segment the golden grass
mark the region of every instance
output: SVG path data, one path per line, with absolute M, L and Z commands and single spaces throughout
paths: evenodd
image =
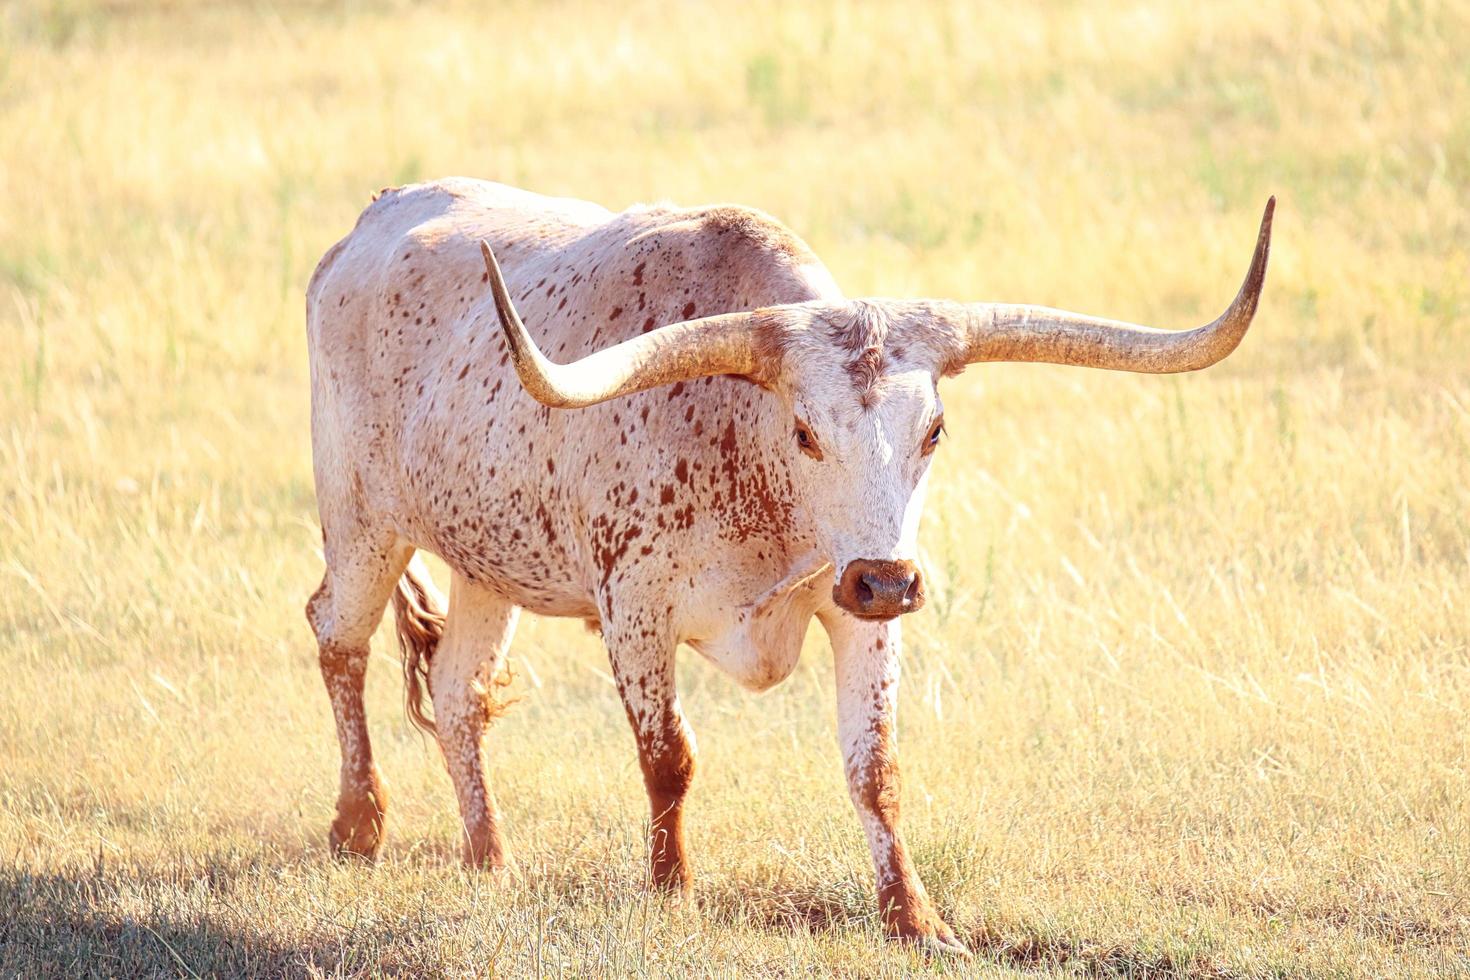
M 310 465 L 301 293 L 313 264 L 380 186 L 459 172 L 609 203 L 737 201 L 770 209 L 808 239 L 851 293 L 1033 301 L 1182 326 L 1213 316 L 1238 284 L 1264 197 L 1280 194 L 1276 247 L 1261 316 L 1240 352 L 1210 373 L 1163 380 L 995 364 L 947 383 L 950 427 L 921 540 L 940 577 L 932 609 L 911 619 L 903 721 L 907 829 L 932 892 L 979 956 L 973 971 L 1234 976 L 1470 973 L 1470 776 L 1466 727 L 1470 695 L 1470 12 L 1464 0 L 1272 5 L 1079 2 L 1008 11 L 974 4 L 642 5 L 174 4 L 25 0 L 0 6 L 0 928 L 0 974 L 346 973 L 628 975 L 944 971 L 878 937 L 866 851 L 841 785 L 826 651 L 816 637 L 794 678 L 756 699 L 689 657 L 681 681 L 703 754 L 688 822 L 700 877 L 697 908 L 670 909 L 642 895 L 644 802 L 632 744 L 597 642 L 574 623 L 526 620 L 515 645 L 524 699 L 495 732 L 495 775 L 524 879 L 502 885 L 457 869 L 454 801 L 435 749 L 407 727 L 386 635 L 369 686 L 374 736 L 396 799 L 387 858 L 376 870 L 332 865 L 323 846 L 335 788 L 336 745 L 301 607 L 321 574 Z

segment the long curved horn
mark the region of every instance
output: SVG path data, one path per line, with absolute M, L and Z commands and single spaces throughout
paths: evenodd
M 494 299 L 513 363 L 524 388 L 541 403 L 558 408 L 580 408 L 669 383 L 720 374 L 759 376 L 763 357 L 754 313 L 730 313 L 674 323 L 592 354 L 570 364 L 555 364 L 546 358 L 529 335 L 514 306 L 496 260 L 487 242 L 480 242 Z
M 1198 370 L 1214 364 L 1232 352 L 1244 336 L 1256 310 L 1267 265 L 1275 200 L 1273 195 L 1266 204 L 1251 265 L 1236 298 L 1221 316 L 1205 326 L 1185 331 L 1162 331 L 1129 323 L 1091 317 L 1043 307 L 1001 304 L 966 304 L 964 350 L 954 360 L 956 370 L 966 363 L 989 361 L 1045 362 L 1144 373 L 1172 373 Z

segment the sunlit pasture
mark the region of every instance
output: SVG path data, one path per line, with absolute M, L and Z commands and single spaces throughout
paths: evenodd
M 1470 4 L 1460 0 L 1376 3 L 712 4 L 147 3 L 142 0 L 9 0 L 0 19 L 0 975 L 853 975 L 1065 973 L 1215 977 L 1470 974 Z M 830 655 L 818 630 L 789 682 L 757 697 L 686 653 L 680 683 L 701 754 L 687 827 L 698 877 L 694 902 L 673 906 L 643 891 L 647 810 L 635 752 L 600 643 L 577 622 L 524 619 L 512 653 L 518 701 L 493 732 L 494 778 L 522 873 L 507 882 L 460 869 L 456 803 L 436 747 L 407 724 L 392 630 L 380 630 L 368 685 L 371 731 L 395 801 L 381 864 L 336 865 L 325 848 L 337 780 L 337 744 L 303 607 L 323 571 L 311 471 L 303 302 L 310 270 L 381 187 L 457 173 L 608 204 L 737 202 L 769 210 L 811 243 L 849 294 L 1024 301 L 1184 328 L 1212 318 L 1235 293 L 1267 195 L 1279 196 L 1272 266 L 1258 320 L 1237 354 L 1204 374 L 1149 378 L 1026 365 L 979 365 L 944 384 L 948 424 L 921 536 L 933 600 L 908 621 L 902 725 L 905 827 L 930 891 L 976 959 L 934 962 L 881 938 L 866 845 L 848 802 L 836 740 Z

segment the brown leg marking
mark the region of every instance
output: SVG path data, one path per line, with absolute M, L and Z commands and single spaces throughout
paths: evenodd
M 374 861 L 383 842 L 387 797 L 383 781 L 373 759 L 366 725 L 363 694 L 367 650 L 344 650 L 329 643 L 321 645 L 320 667 L 333 707 L 342 754 L 339 795 L 329 840 L 334 855 L 346 857 L 355 856 Z
M 692 782 L 695 766 L 695 758 L 678 716 L 670 710 L 651 732 L 639 726 L 638 735 L 640 762 L 649 799 L 651 820 L 650 847 L 650 879 L 655 886 L 687 894 L 692 888 L 692 876 L 686 853 L 682 816 L 684 799 Z
M 650 809 L 650 855 L 649 880 L 654 887 L 687 895 L 692 891 L 692 872 L 686 849 L 683 822 L 683 805 L 695 772 L 695 754 L 691 735 L 680 708 L 674 673 L 675 642 L 667 635 L 667 623 L 657 620 L 648 623 L 640 613 L 623 620 L 604 608 L 601 618 L 614 678 L 635 738 Z
M 910 940 L 938 939 L 941 943 L 958 945 L 954 934 L 935 909 L 912 863 L 899 828 L 901 783 L 895 747 L 886 718 L 879 717 L 873 721 L 870 750 L 864 763 L 850 777 L 856 803 L 866 821 L 871 821 L 877 831 L 874 853 L 879 908 L 886 932 L 892 937 Z
M 931 950 L 964 955 L 966 950 L 936 911 L 915 869 L 899 828 L 901 785 L 895 730 L 900 666 L 899 653 L 900 635 L 897 623 L 873 626 L 835 615 L 823 620 L 833 641 L 835 678 L 837 683 L 839 732 L 850 795 L 867 837 L 875 869 L 877 897 L 885 931 L 892 937 L 913 941 Z

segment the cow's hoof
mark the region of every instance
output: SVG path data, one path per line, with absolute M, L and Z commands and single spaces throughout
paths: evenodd
M 969 958 L 971 954 L 967 947 L 956 937 L 953 931 L 931 907 L 921 906 L 890 921 L 890 934 L 903 941 L 911 943 L 928 954 Z
M 645 881 L 644 886 L 645 891 L 652 895 L 656 895 L 664 897 L 671 901 L 686 901 L 692 899 L 694 891 L 692 881 L 685 879 L 678 879 L 659 881 L 649 879 Z
M 496 882 L 520 880 L 519 869 L 497 826 L 493 824 L 485 824 L 467 832 L 461 851 L 461 861 L 466 870 L 483 874 Z
M 916 938 L 916 944 L 926 955 L 941 956 L 965 959 L 973 958 L 971 951 L 946 928 L 943 934 L 936 933 L 932 935 Z
M 650 882 L 645 885 L 645 892 L 651 900 L 655 900 L 670 910 L 693 909 L 697 907 L 692 883 L 686 880 L 681 882 L 654 883 Z
M 461 861 L 466 869 L 486 873 L 496 878 L 517 878 L 518 874 L 516 864 L 497 830 L 483 830 L 469 835 L 461 850 Z
M 339 799 L 336 814 L 330 829 L 329 843 L 332 854 L 339 859 L 375 862 L 383 842 L 386 796 L 380 785 L 374 793 L 351 799 Z
M 329 836 L 330 849 L 335 858 L 346 861 L 376 862 L 382 843 L 382 822 L 359 822 L 339 817 L 333 821 Z

